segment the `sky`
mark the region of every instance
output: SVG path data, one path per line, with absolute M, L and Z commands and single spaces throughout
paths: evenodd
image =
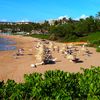
M 69 18 L 70 16 L 73 20 L 74 19 L 84 18 L 91 15 L 94 16 L 99 12 L 100 12 L 100 0 L 0 0 L 0 21 L 9 21 L 13 22 L 22 21 L 30 21 L 34 22 L 48 20 L 56 19 L 60 18 L 65 17 Z

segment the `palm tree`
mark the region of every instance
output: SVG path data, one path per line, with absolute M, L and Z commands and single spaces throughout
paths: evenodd
M 100 13 L 99 11 L 96 15 L 96 19 L 100 19 Z
M 73 23 L 73 19 L 70 17 L 68 20 L 69 23 Z

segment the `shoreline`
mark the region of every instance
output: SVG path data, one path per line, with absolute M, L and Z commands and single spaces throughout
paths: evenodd
M 16 41 L 16 44 L 15 44 L 17 48 L 16 50 L 2 51 L 0 51 L 0 80 L 8 81 L 6 80 L 10 79 L 15 80 L 17 82 L 23 82 L 24 80 L 23 81 L 24 74 L 29 74 L 35 72 L 43 73 L 48 70 L 62 70 L 66 72 L 66 71 L 71 72 L 81 72 L 80 68 L 82 67 L 85 68 L 90 68 L 92 66 L 99 66 L 100 64 L 100 60 L 99 62 L 100 57 L 100 53 L 97 53 L 95 50 L 95 48 L 89 48 L 91 47 L 87 48 L 92 52 L 91 56 L 88 57 L 86 56 L 79 55 L 79 57 L 82 61 L 83 59 L 83 63 L 74 63 L 70 62 L 65 58 L 64 57 L 62 54 L 55 52 L 57 51 L 53 52 L 53 56 L 59 60 L 54 64 L 42 65 L 35 67 L 37 68 L 32 68 L 31 65 L 32 64 L 36 63 L 35 56 L 36 52 L 35 47 L 37 43 L 40 40 L 36 38 L 29 37 L 18 35 L 10 35 L 6 37 L 9 37 L 8 38 L 13 40 Z M 19 48 L 23 48 L 24 50 L 24 55 L 22 56 L 18 56 L 16 59 L 14 56 Z M 62 47 L 61 43 L 55 43 L 58 45 L 61 47 Z M 3 36 L 5 37 L 7 36 Z

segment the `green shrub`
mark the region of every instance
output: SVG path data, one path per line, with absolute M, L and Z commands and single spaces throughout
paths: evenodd
M 98 52 L 100 52 L 100 47 L 97 47 L 96 50 Z
M 52 71 L 46 71 L 44 74 L 36 73 L 31 74 L 27 75 L 24 76 L 25 80 L 24 83 L 16 83 L 16 82 L 12 80 L 8 80 L 6 83 L 0 82 L 0 100 L 100 100 L 100 67 L 93 67 L 90 69 L 83 69 L 83 73 L 71 73 L 58 70 Z
M 100 48 L 98 47 L 100 44 L 100 40 L 92 40 L 94 41 L 90 41 L 90 44 L 89 42 L 88 46 L 97 48 L 98 49 Z

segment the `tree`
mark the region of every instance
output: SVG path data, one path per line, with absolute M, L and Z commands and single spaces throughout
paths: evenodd
M 85 22 L 86 22 L 88 28 L 88 32 L 92 32 L 96 31 L 96 27 L 95 20 L 93 16 L 89 16 L 91 17 L 86 18 Z
M 96 15 L 95 21 L 96 25 L 97 31 L 100 31 L 100 13 L 99 11 Z
M 74 36 L 75 36 L 74 31 L 74 25 L 70 23 L 69 24 L 65 24 L 54 26 L 51 27 L 50 32 L 51 36 L 50 39 L 54 39 L 62 41 L 63 40 L 69 40 L 67 41 L 72 40 L 72 36 L 73 38 L 74 39 L 73 35 Z
M 96 18 L 100 20 L 100 13 L 99 11 L 96 15 Z
M 69 23 L 73 23 L 73 19 L 70 17 L 68 20 Z
M 74 33 L 75 31 L 76 35 L 80 37 L 80 36 L 84 36 L 84 34 L 88 33 L 88 26 L 85 21 L 84 19 L 80 19 L 80 21 L 75 24 L 75 28 Z

